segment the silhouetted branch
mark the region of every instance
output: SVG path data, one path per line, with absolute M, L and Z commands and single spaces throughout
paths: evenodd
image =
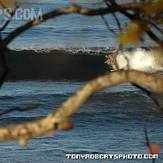
M 15 8 L 11 13 L 8 14 L 10 14 L 10 18 L 8 18 L 8 19 L 0 29 L 0 31 L 3 31 L 8 25 L 11 21 L 13 17 L 15 14 L 15 13 L 19 6 L 17 4 Z
M 147 146 L 150 153 L 152 154 L 153 153 L 151 149 L 151 146 L 148 134 L 148 132 L 147 127 L 145 122 L 144 124 L 144 133 L 145 137 L 146 145 Z M 152 163 L 155 163 L 155 159 L 152 159 Z
M 57 9 L 46 14 L 42 16 L 42 20 L 39 19 L 39 18 L 29 22 L 19 27 L 12 32 L 4 39 L 2 44 L 0 45 L 0 49 L 4 48 L 5 47 L 19 35 L 35 25 L 37 25 L 49 19 L 57 17 L 63 15 L 71 14 L 74 13 L 87 16 L 95 16 L 107 14 L 112 14 L 116 12 L 120 12 L 126 16 L 131 19 L 135 19 L 136 18 L 135 15 L 133 15 L 127 12 L 129 10 L 134 11 L 141 10 L 141 7 L 139 3 L 127 3 L 119 5 L 114 2 L 116 1 L 110 1 L 114 4 L 110 7 L 95 9 L 85 8 L 74 4 L 64 8 Z M 148 31 L 143 31 L 146 32 L 150 37 L 150 38 L 157 42 L 160 46 L 163 46 L 163 41 L 161 40 L 149 29 Z
M 0 86 L 1 88 L 8 74 L 9 70 L 7 63 L 5 54 L 5 50 L 3 50 L 0 52 L 0 56 L 2 65 L 2 71 L 3 71 L 1 76 L 0 79 Z
M 162 34 L 163 34 L 163 29 L 162 29 L 156 24 L 150 20 L 147 20 L 145 19 L 146 22 L 152 26 L 158 31 Z
M 110 31 L 112 33 L 117 36 L 116 32 L 109 26 L 108 22 L 103 14 L 102 16 L 101 14 L 101 17 L 103 20 L 109 32 Z
M 96 9 L 84 8 L 74 4 L 64 8 L 57 9 L 46 14 L 42 16 L 42 20 L 39 19 L 39 18 L 29 22 L 19 27 L 12 32 L 4 39 L 2 44 L 0 45 L 0 49 L 4 48 L 5 47 L 18 36 L 27 30 L 35 25 L 37 25 L 48 20 L 49 19 L 57 17 L 62 15 L 66 15 L 74 13 L 83 15 L 88 16 L 96 16 L 101 15 L 118 12 L 130 10 L 135 10 L 141 7 L 136 3 L 131 6 L 130 2 L 128 5 L 127 3 L 124 5 L 120 5 L 108 8 L 109 7 Z
M 113 16 L 117 24 L 117 26 L 119 30 L 119 31 L 123 31 L 122 30 L 121 24 L 118 18 L 115 13 L 112 13 Z M 110 1 L 104 0 L 104 2 L 108 7 L 112 7 L 111 3 L 108 2 Z M 114 4 L 113 3 L 113 5 L 114 5 Z
M 5 47 L 3 48 L 2 48 L 0 52 L 0 56 L 2 64 L 3 71 L 1 76 L 0 79 L 0 86 L 1 88 L 8 74 L 9 70 L 6 59 L 5 53 L 6 47 Z M 13 17 L 14 16 L 16 11 L 19 6 L 15 1 L 16 5 L 15 3 L 15 8 L 11 13 L 7 13 L 10 14 L 10 17 L 4 24 L 0 29 L 0 35 L 1 33 L 8 25 L 11 21 Z M 6 7 L 3 3 L 4 2 L 0 1 L 0 4 L 3 8 L 7 8 Z M 2 36 L 0 36 L 0 45 L 3 44 Z
M 146 32 L 150 38 L 156 42 L 156 43 L 162 47 L 163 47 L 163 40 L 160 40 L 159 37 L 154 34 L 154 32 L 149 29 L 147 32 L 146 30 Z
M 152 95 L 151 92 L 145 89 L 140 86 L 133 84 L 133 86 L 137 87 L 139 89 L 146 95 L 148 96 L 146 97 L 149 97 L 156 106 L 156 109 L 159 111 L 163 111 L 163 107 L 162 109 L 158 101 L 157 102 L 157 98 L 156 100 Z
M 9 113 L 14 112 L 24 112 L 34 110 L 38 107 L 41 106 L 37 104 L 35 105 L 29 106 L 22 108 L 18 107 L 14 107 L 10 109 L 7 109 L 0 113 L 0 117 L 1 117 Z
M 122 30 L 121 24 L 116 14 L 114 13 L 112 14 L 117 24 L 117 26 L 119 30 L 119 31 L 123 31 Z
M 163 111 L 163 109 L 160 105 L 156 98 L 153 97 L 151 93 L 152 92 L 146 91 L 146 94 L 153 102 L 155 104 L 158 111 Z
M 143 29 L 146 34 L 147 32 L 147 35 L 159 45 L 162 47 L 163 47 L 163 40 L 159 39 L 159 37 L 154 34 L 155 33 L 151 31 L 151 29 L 146 30 L 145 28 L 145 30 Z M 135 19 L 139 20 L 143 20 L 144 22 L 144 19 L 143 18 L 138 16 L 138 15 L 131 14 L 128 12 L 124 10 L 119 11 L 131 20 L 137 20 Z M 115 2 L 117 1 L 111 0 L 107 0 L 111 3 L 109 4 L 112 4 L 112 7 L 118 7 L 119 5 Z M 140 8 L 142 7 L 138 6 L 140 7 L 137 6 L 137 9 L 141 12 Z M 133 6 L 136 4 L 132 3 L 134 4 L 131 3 L 131 7 L 133 4 Z

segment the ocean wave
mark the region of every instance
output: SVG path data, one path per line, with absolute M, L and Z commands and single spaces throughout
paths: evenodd
M 56 93 L 50 94 L 45 94 L 47 93 L 43 94 L 39 93 L 27 94 L 29 93 L 25 94 L 25 93 L 18 95 L 20 94 L 14 95 L 15 94 L 7 95 L 2 96 L 4 95 L 0 95 L 0 100 L 6 100 L 17 99 L 22 98 L 26 99 L 27 98 L 32 99 L 36 98 L 43 99 L 47 99 L 53 97 L 58 98 L 62 98 L 67 97 L 73 94 L 71 93 L 64 93 L 63 91 L 63 94 L 54 94 Z
M 19 49 L 21 48 L 17 49 L 18 48 L 11 49 L 11 52 L 15 53 L 19 52 L 23 52 L 31 54 L 57 54 L 55 53 L 59 54 L 63 54 L 80 55 L 101 55 L 113 52 L 115 52 L 116 48 L 114 47 L 102 47 L 98 48 L 100 47 L 84 48 L 59 48 L 49 49 L 51 48 L 43 49 L 28 48 L 23 47 L 23 48 Z
M 97 103 L 101 101 L 105 103 L 111 102 L 115 102 L 117 100 L 121 101 L 130 98 L 140 97 L 141 98 L 146 96 L 140 91 L 135 89 L 136 90 L 119 90 L 118 92 L 114 92 L 114 91 L 108 89 L 108 90 L 98 92 L 92 96 L 89 101 L 92 102 Z M 57 99 L 62 99 L 70 97 L 76 91 L 72 92 L 68 92 L 54 93 L 42 93 L 38 92 L 34 93 L 28 92 L 26 94 L 25 90 L 22 94 L 18 94 L 4 95 L 0 95 L 0 101 L 16 100 L 19 99 L 23 100 L 32 99 L 40 99 L 38 100 L 45 99 L 43 100 L 54 99 L 55 97 L 55 101 Z
M 21 52 L 23 52 L 31 54 L 60 54 L 64 54 L 81 55 L 105 55 L 109 53 L 113 53 L 116 52 L 117 48 L 115 47 L 100 47 L 80 48 L 49 48 L 42 48 L 44 49 L 38 48 L 31 48 L 24 47 L 20 48 L 13 48 L 9 50 L 14 53 Z M 149 51 L 155 47 L 150 47 L 142 46 L 144 47 L 139 47 L 140 48 L 143 50 Z M 131 52 L 137 48 L 139 48 L 137 47 L 131 47 L 129 48 L 125 48 L 124 51 L 131 51 Z

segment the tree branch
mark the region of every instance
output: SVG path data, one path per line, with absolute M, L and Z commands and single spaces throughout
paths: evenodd
M 8 25 L 11 21 L 13 17 L 15 14 L 15 13 L 19 6 L 16 6 L 14 10 L 10 13 L 8 14 L 10 14 L 10 18 L 8 18 L 8 19 L 0 29 L 0 31 L 3 31 Z
M 152 153 L 153 153 L 151 149 L 150 139 L 149 139 L 147 127 L 146 123 L 144 121 L 144 133 L 145 137 L 146 145 L 148 148 L 151 154 Z M 152 159 L 152 163 L 155 163 L 155 159 Z
M 5 50 L 4 48 L 1 52 L 0 50 L 0 56 L 2 64 L 2 75 L 0 77 L 0 88 L 1 88 L 9 72 L 9 68 L 7 64 L 5 52 Z
M 18 140 L 21 144 L 25 144 L 29 141 L 28 140 L 35 137 L 47 135 L 51 134 L 55 131 L 59 130 L 70 129 L 71 127 L 69 120 L 68 120 L 71 115 L 75 113 L 84 102 L 93 94 L 97 91 L 98 91 L 105 88 L 117 85 L 123 83 L 127 82 L 135 84 L 147 89 L 149 89 L 155 92 L 162 93 L 163 93 L 163 78 L 159 78 L 159 77 L 152 74 L 145 73 L 137 71 L 117 71 L 97 78 L 97 79 L 91 81 L 78 91 L 71 97 L 67 100 L 55 111 L 51 113 L 46 117 L 42 119 L 35 121 L 23 124 L 13 125 L 0 128 L 0 141 Z
M 45 14 L 45 15 L 42 16 L 42 20 L 38 19 L 40 18 L 31 21 L 19 27 L 12 32 L 5 38 L 3 40 L 2 44 L 0 44 L 0 49 L 6 48 L 9 43 L 10 43 L 18 36 L 27 30 L 34 26 L 53 18 L 63 15 L 73 14 L 74 13 L 87 16 L 95 16 L 108 14 L 112 13 L 111 14 L 118 12 L 120 12 L 126 16 L 131 19 L 135 19 L 135 15 L 133 15 L 127 12 L 129 10 L 135 11 L 140 10 L 141 12 L 141 7 L 139 3 L 128 3 L 119 5 L 110 1 L 114 4 L 110 7 L 108 7 L 96 9 L 84 8 L 75 4 L 69 6 L 64 8 L 60 8 Z M 145 31 L 149 36 L 149 37 L 155 41 L 161 46 L 163 47 L 163 41 L 158 38 L 152 31 L 148 30 L 149 31 Z
M 72 5 L 64 8 L 57 9 L 46 14 L 42 16 L 42 20 L 36 19 L 25 24 L 19 27 L 12 32 L 4 39 L 2 44 L 0 45 L 0 49 L 4 48 L 5 47 L 19 35 L 21 34 L 35 25 L 37 25 L 48 20 L 49 19 L 57 17 L 63 15 L 73 14 L 74 13 L 83 15 L 88 16 L 96 16 L 101 15 L 118 12 L 121 11 L 134 10 L 140 8 L 139 4 L 135 3 L 135 5 L 131 5 L 130 3 L 128 4 L 115 6 L 110 8 L 107 7 L 103 8 L 96 9 L 84 8 L 79 6 L 75 4 Z

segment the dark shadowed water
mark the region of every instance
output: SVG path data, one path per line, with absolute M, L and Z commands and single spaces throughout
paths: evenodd
M 149 100 L 142 92 L 127 84 L 119 86 L 96 93 L 72 118 L 72 121 L 75 125 L 75 129 L 68 132 L 61 132 L 49 137 L 32 139 L 26 147 L 19 146 L 17 142 L 9 142 L 0 144 L 0 163 L 22 163 L 26 162 L 31 163 L 53 163 L 74 162 L 71 160 L 67 160 L 65 154 L 68 153 L 149 153 L 145 143 L 143 128 L 143 122 L 145 119 L 149 121 L 148 124 L 149 136 L 152 143 L 163 145 L 163 135 L 162 137 L 163 129 L 163 115 L 157 112 L 154 105 Z M 23 122 L 47 115 L 48 111 L 52 111 L 76 90 L 84 84 L 84 82 L 74 82 L 66 81 L 62 82 L 60 81 L 56 82 L 50 81 L 21 81 L 17 82 L 6 82 L 0 92 L 0 111 L 1 111 L 15 107 L 19 107 L 23 108 L 29 106 L 37 106 L 37 109 L 26 113 L 11 113 L 0 119 L 0 123 L 1 125 L 13 123 Z M 146 160 L 134 161 L 117 161 L 115 162 L 143 162 L 151 162 Z M 76 162 L 100 162 L 102 161 L 95 161 L 77 160 Z M 156 161 L 161 163 L 162 151 L 160 152 L 160 159 Z M 108 162 L 108 160 L 106 160 L 102 162 Z

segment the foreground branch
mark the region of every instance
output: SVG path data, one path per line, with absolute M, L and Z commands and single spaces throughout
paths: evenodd
M 94 93 L 99 90 L 116 85 L 127 82 L 135 84 L 147 89 L 149 89 L 155 92 L 162 93 L 163 93 L 163 78 L 160 78 L 151 74 L 135 71 L 117 71 L 97 78 L 97 79 L 91 81 L 78 91 L 71 97 L 67 100 L 55 111 L 44 118 L 39 120 L 23 124 L 13 125 L 0 128 L 0 141 L 2 142 L 12 140 L 18 140 L 21 144 L 25 144 L 29 141 L 28 140 L 35 137 L 53 134 L 54 131 L 60 130 L 64 130 L 72 128 L 72 126 L 70 122 L 69 121 L 69 117 L 76 112 L 83 103 Z

